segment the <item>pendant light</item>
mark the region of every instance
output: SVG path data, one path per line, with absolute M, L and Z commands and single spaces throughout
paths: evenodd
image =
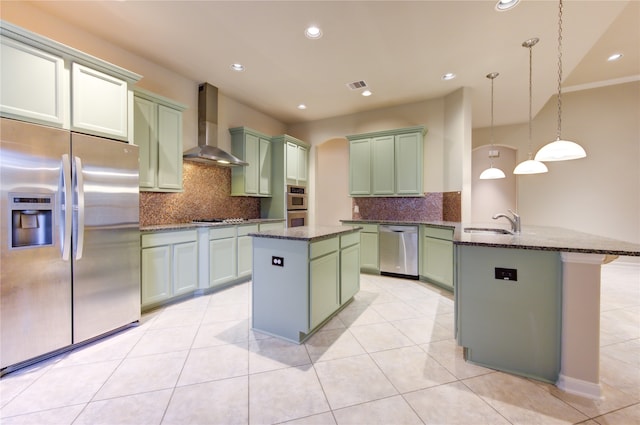
M 539 39 L 537 38 L 532 38 L 523 42 L 521 46 L 529 48 L 529 104 L 528 127 L 528 159 L 518 164 L 513 171 L 514 174 L 536 174 L 548 172 L 548 169 L 544 163 L 532 159 L 532 47 L 538 43 Z
M 494 116 L 494 92 L 493 88 L 494 84 L 494 80 L 500 73 L 494 72 L 486 75 L 491 81 L 491 122 L 490 145 L 490 152 L 489 156 L 490 162 L 490 167 L 482 172 L 479 178 L 484 180 L 485 179 L 495 179 L 506 178 L 505 173 L 501 169 L 493 167 L 493 160 L 491 154 L 493 150 L 493 145 L 494 137 L 493 139 Z
M 577 159 L 586 157 L 586 151 L 578 144 L 571 141 L 561 139 L 561 116 L 562 112 L 561 93 L 562 67 L 562 15 L 563 7 L 562 0 L 559 0 L 558 39 L 558 84 L 557 107 L 558 112 L 557 139 L 553 142 L 549 143 L 541 148 L 536 154 L 535 159 L 539 161 L 560 161 Z

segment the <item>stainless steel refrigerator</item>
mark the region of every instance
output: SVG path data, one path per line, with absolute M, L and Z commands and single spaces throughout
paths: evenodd
M 19 366 L 139 321 L 140 317 L 140 268 L 138 148 L 134 145 L 43 126 L 2 118 L 0 123 L 1 245 L 0 316 L 0 372 L 5 373 Z

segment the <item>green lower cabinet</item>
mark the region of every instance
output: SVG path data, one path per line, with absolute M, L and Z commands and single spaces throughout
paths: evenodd
M 310 329 L 314 328 L 324 321 L 328 317 L 340 307 L 339 290 L 339 261 L 338 252 L 335 251 L 322 257 L 311 260 L 310 265 Z
M 453 278 L 454 270 L 454 260 L 453 229 L 435 228 L 426 226 L 422 226 L 421 231 L 421 241 L 422 239 L 421 254 L 420 275 L 426 280 L 452 291 L 454 287 L 454 282 Z
M 213 229 L 209 231 L 209 287 L 213 287 L 221 285 L 234 280 L 237 278 L 236 259 L 237 252 L 236 235 L 236 231 L 234 227 L 227 227 L 229 228 Z
M 458 344 L 465 348 L 465 358 L 472 363 L 552 383 L 557 381 L 560 369 L 562 290 L 562 266 L 559 252 L 460 245 L 456 245 L 456 326 Z
M 198 287 L 198 257 L 197 230 L 177 231 L 143 234 L 141 238 L 141 304 L 143 309 L 154 307 L 172 298 L 194 292 Z
M 348 247 L 341 250 L 340 257 L 340 283 L 340 302 L 344 303 L 351 299 L 360 289 L 360 244 L 356 244 Z

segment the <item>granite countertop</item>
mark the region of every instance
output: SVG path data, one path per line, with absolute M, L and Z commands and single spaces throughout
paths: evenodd
M 517 234 L 504 234 L 470 233 L 464 232 L 464 228 L 470 227 L 481 228 L 497 228 L 509 230 L 511 226 L 500 223 L 467 223 L 436 221 L 412 222 L 406 221 L 366 220 L 341 220 L 344 224 L 351 223 L 394 224 L 403 225 L 428 225 L 436 227 L 450 228 L 454 230 L 454 244 L 483 246 L 568 252 L 601 254 L 616 256 L 640 256 L 640 244 L 622 241 L 563 228 L 542 226 L 531 226 L 523 225 L 521 233 Z
M 220 222 L 214 223 L 177 223 L 156 225 L 142 226 L 140 227 L 140 231 L 144 233 L 175 230 L 182 230 L 195 229 L 203 227 L 229 227 L 233 226 L 265 223 L 274 222 L 284 222 L 284 219 L 249 219 L 239 223 L 224 223 Z
M 360 230 L 362 227 L 352 226 L 303 226 L 301 227 L 296 227 L 252 233 L 249 233 L 249 236 L 257 237 L 281 239 L 307 241 L 311 242 L 329 238 L 344 234 L 352 233 Z

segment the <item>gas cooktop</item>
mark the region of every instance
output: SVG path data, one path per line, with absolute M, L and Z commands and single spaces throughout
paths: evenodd
M 248 220 L 241 218 L 205 218 L 203 219 L 195 219 L 191 221 L 194 223 L 218 223 L 233 224 L 242 223 Z

